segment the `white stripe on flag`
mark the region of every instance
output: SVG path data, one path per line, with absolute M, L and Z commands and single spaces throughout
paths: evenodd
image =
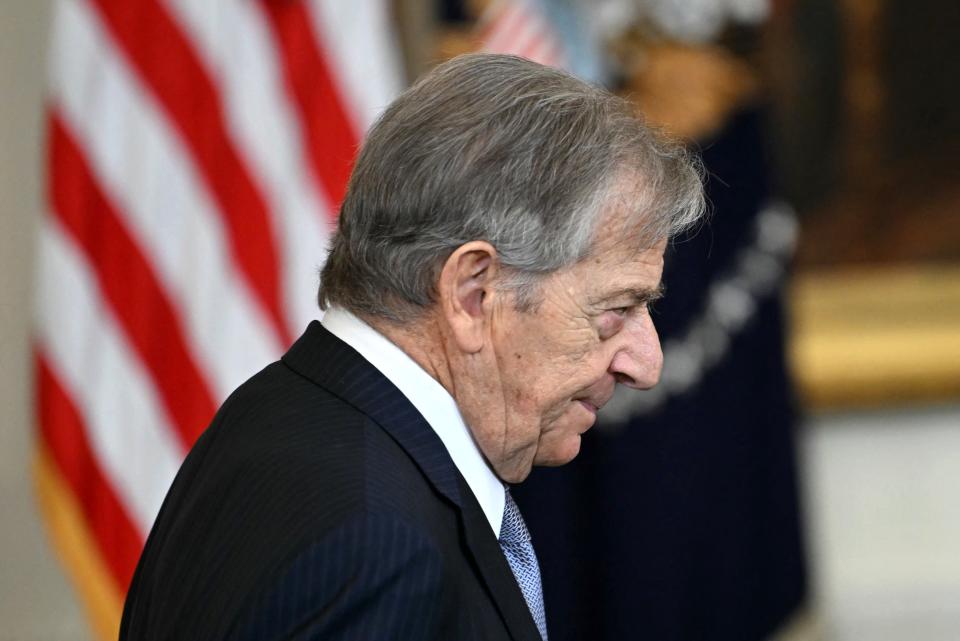
M 508 53 L 515 53 L 514 42 L 516 38 L 516 34 L 525 29 L 525 18 L 524 13 L 516 3 L 503 0 L 496 1 L 488 10 L 489 14 L 489 22 L 487 39 L 484 43 L 484 49 L 491 52 Z
M 324 258 L 335 212 L 326 195 L 317 190 L 307 168 L 302 132 L 283 82 L 283 73 L 263 13 L 251 2 L 234 3 L 219 14 L 215 30 L 202 5 L 194 0 L 166 0 L 171 12 L 195 38 L 205 65 L 218 84 L 226 112 L 227 126 L 254 178 L 265 195 L 279 242 L 287 326 L 293 336 L 299 335 L 309 321 L 320 316 L 316 301 L 319 267 Z
M 146 536 L 179 467 L 183 452 L 169 418 L 164 411 L 148 374 L 133 356 L 135 352 L 127 342 L 115 319 L 105 308 L 95 279 L 81 253 L 59 227 L 54 216 L 48 216 L 40 235 L 38 297 L 38 341 L 40 350 L 49 357 L 49 364 L 78 408 L 87 429 L 87 438 L 103 472 L 141 534 Z
M 136 75 L 130 71 L 91 10 L 82 1 L 62 1 L 54 26 L 55 37 L 51 55 L 51 92 L 54 103 L 82 147 L 96 177 L 118 208 L 128 229 L 174 303 L 186 329 L 188 345 L 215 394 L 222 400 L 241 382 L 283 353 L 266 317 L 239 276 L 229 254 L 221 219 L 184 146 Z
M 387 2 L 383 0 L 354 0 L 348 3 L 341 0 L 310 0 L 307 5 L 315 33 L 319 41 L 320 50 L 327 55 L 328 67 L 339 85 L 347 113 L 354 123 L 356 136 L 360 139 L 376 118 L 401 90 L 402 72 Z
M 482 45 L 484 51 L 518 55 L 542 64 L 561 67 L 565 64 L 562 47 L 559 37 L 549 19 L 535 3 L 524 0 L 495 0 L 489 6 L 481 20 L 481 30 L 485 39 Z

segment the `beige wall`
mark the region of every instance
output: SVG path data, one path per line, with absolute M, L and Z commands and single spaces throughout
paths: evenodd
M 53 556 L 35 506 L 30 470 L 33 443 L 30 404 L 30 370 L 29 333 L 32 299 L 31 278 L 35 247 L 35 232 L 41 209 L 42 107 L 45 74 L 45 55 L 50 7 L 50 0 L 16 0 L 0 3 L 0 406 L 3 412 L 0 437 L 0 640 L 80 641 L 90 638 L 86 623 L 57 560 Z
M 869 412 L 863 411 L 813 416 L 806 421 L 800 445 L 811 567 L 822 641 L 952 641 L 960 638 L 960 423 L 960 404 Z

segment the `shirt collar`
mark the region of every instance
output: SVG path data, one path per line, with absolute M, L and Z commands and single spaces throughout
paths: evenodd
M 445 388 L 396 345 L 356 316 L 343 308 L 331 307 L 326 312 L 321 322 L 328 331 L 352 347 L 394 384 L 415 407 L 437 434 L 480 505 L 495 535 L 499 538 L 505 502 L 504 485 L 495 475 L 482 455 L 461 415 L 454 399 Z

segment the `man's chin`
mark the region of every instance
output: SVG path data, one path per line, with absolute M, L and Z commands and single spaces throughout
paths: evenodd
M 566 434 L 560 442 L 550 443 L 541 442 L 533 465 L 539 466 L 554 467 L 564 465 L 572 461 L 579 454 L 581 446 L 581 434 Z

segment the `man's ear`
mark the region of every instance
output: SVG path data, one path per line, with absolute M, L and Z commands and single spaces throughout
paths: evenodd
M 499 267 L 499 260 L 496 250 L 490 243 L 483 241 L 471 241 L 457 248 L 444 263 L 438 282 L 438 295 L 442 316 L 459 348 L 468 353 L 477 353 L 483 346 L 492 308 L 492 298 L 495 294 L 494 284 Z

